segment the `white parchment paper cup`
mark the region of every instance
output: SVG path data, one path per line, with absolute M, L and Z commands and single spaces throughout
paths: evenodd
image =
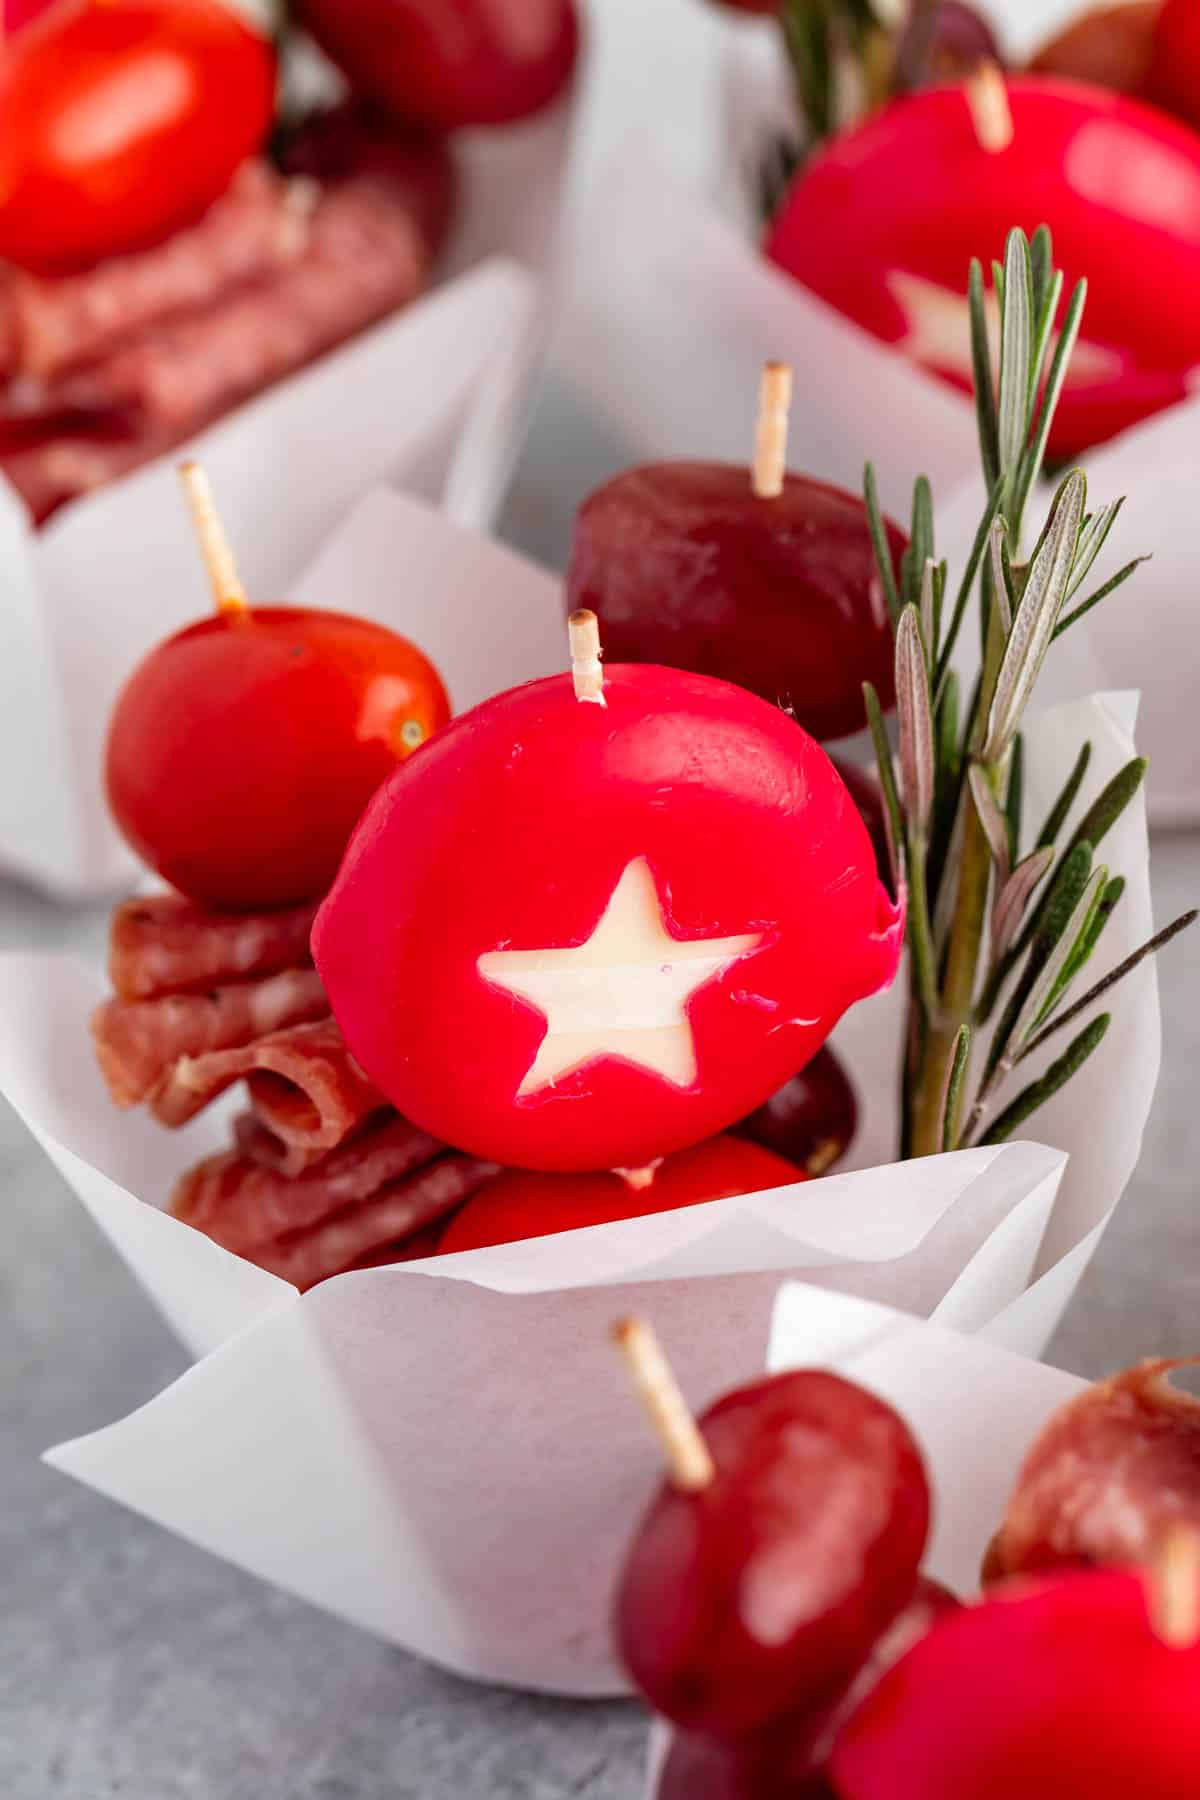
M 836 1038 L 860 1092 L 864 1120 L 850 1172 L 789 1188 L 427 1262 L 340 1276 L 303 1296 L 160 1211 L 177 1174 L 220 1143 L 225 1127 L 218 1107 L 178 1135 L 112 1108 L 92 1058 L 86 1018 L 104 986 L 102 974 L 67 959 L 26 956 L 0 960 L 0 1087 L 197 1360 L 185 1376 L 129 1418 L 51 1454 L 56 1465 L 238 1565 L 466 1675 L 585 1695 L 617 1689 L 606 1628 L 608 1584 L 654 1458 L 605 1336 L 612 1319 L 634 1309 L 654 1316 L 697 1404 L 762 1367 L 779 1281 L 797 1277 L 820 1288 L 823 1330 L 850 1333 L 866 1304 L 896 1308 L 1013 1352 L 1041 1354 L 1136 1161 L 1159 1063 L 1156 974 L 1144 964 L 1114 1000 L 1114 1023 L 1097 1055 L 1036 1122 L 1045 1144 L 1021 1143 L 894 1165 L 894 1093 L 903 999 L 897 990 L 851 1013 Z M 369 611 L 391 597 L 395 619 L 439 659 L 459 704 L 563 665 L 562 595 L 557 580 L 415 500 L 380 491 L 361 503 L 295 591 Z M 1027 807 L 1037 823 L 1082 736 L 1095 746 L 1084 806 L 1130 753 L 1131 701 L 1103 695 L 1054 709 L 1027 733 Z M 1150 932 L 1150 905 L 1144 811 L 1135 802 L 1112 832 L 1105 851 L 1130 882 L 1097 961 L 1107 968 Z
M 461 134 L 454 145 L 462 179 L 460 213 L 434 287 L 423 297 L 312 366 L 271 388 L 163 459 L 64 509 L 40 531 L 31 530 L 23 503 L 0 476 L 0 573 L 6 597 L 0 624 L 0 867 L 68 899 L 115 889 L 135 872 L 104 807 L 100 786 L 104 732 L 117 689 L 143 655 L 166 634 L 205 610 L 204 589 L 177 488 L 176 467 L 182 456 L 198 457 L 208 466 L 251 598 L 278 601 L 359 499 L 385 481 L 439 501 L 457 521 L 483 530 L 493 521 L 522 440 L 552 306 L 562 194 L 567 177 L 575 108 L 570 98 L 540 118 L 512 128 Z M 391 600 L 376 617 L 395 623 Z

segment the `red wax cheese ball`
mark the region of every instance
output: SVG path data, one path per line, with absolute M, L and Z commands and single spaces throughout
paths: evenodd
M 801 1170 L 770 1151 L 732 1136 L 719 1136 L 663 1159 L 647 1185 L 639 1185 L 616 1172 L 562 1174 L 507 1170 L 483 1187 L 451 1221 L 438 1246 L 441 1253 L 468 1250 L 628 1219 L 788 1185 L 807 1179 Z
M 757 1109 L 733 1127 L 735 1134 L 790 1160 L 813 1177 L 827 1172 L 851 1145 L 857 1126 L 857 1104 L 853 1087 L 832 1049 L 824 1045 L 804 1068 Z
M 666 1482 L 640 1525 L 618 1585 L 616 1611 L 618 1647 L 632 1678 L 656 1709 L 683 1727 L 734 1740 L 783 1718 L 813 1714 L 839 1697 L 880 1636 L 913 1597 L 929 1524 L 929 1494 L 920 1452 L 905 1422 L 886 1403 L 832 1373 L 806 1370 L 766 1378 L 720 1399 L 698 1422 L 716 1469 L 712 1482 L 692 1494 Z
M 0 64 L 0 257 L 43 271 L 76 267 L 154 242 L 201 214 L 224 192 L 238 166 L 264 143 L 274 116 L 275 60 L 270 44 L 218 0 L 76 0 L 52 7 L 5 47 Z
M 380 625 L 340 613 L 285 607 L 257 607 L 202 619 L 163 642 L 138 667 L 117 699 L 107 745 L 107 789 L 115 820 L 132 847 L 173 886 L 209 907 L 236 909 L 280 908 L 315 899 L 327 890 L 363 806 L 396 765 L 449 719 L 448 697 L 433 666 L 410 642 Z
M 1200 1644 L 1184 1649 L 1159 1641 L 1148 1617 L 1145 1578 L 1137 1572 L 1068 1573 L 1035 1585 L 1018 1584 L 941 1622 L 888 1674 L 841 1734 L 833 1750 L 830 1774 L 844 1800 L 1110 1800 L 1195 1800 L 1200 1775 Z
M 603 706 L 576 699 L 569 675 L 553 676 L 501 694 L 462 716 L 386 783 L 364 816 L 313 932 L 315 959 L 349 1048 L 395 1107 L 430 1134 L 505 1166 L 566 1170 L 635 1168 L 715 1134 L 758 1105 L 814 1053 L 848 1005 L 889 982 L 895 972 L 904 920 L 879 883 L 865 828 L 824 752 L 782 713 L 729 684 L 658 667 L 609 667 Z
M 1090 280 L 1083 328 L 1049 441 L 1053 456 L 1072 456 L 1190 392 L 1200 353 L 1200 312 L 1191 301 L 1200 284 L 1200 136 L 1151 108 L 1093 87 L 1034 76 L 1018 76 L 1007 82 L 1014 134 L 1009 148 L 988 152 L 978 141 L 965 94 L 960 87 L 936 89 L 896 102 L 856 130 L 834 139 L 806 165 L 783 203 L 768 238 L 767 253 L 774 261 L 862 327 L 963 388 L 971 384 L 966 288 L 970 258 L 1002 258 L 1008 230 L 1049 225 L 1067 289 L 1081 276 Z
M 402 121 L 442 130 L 515 121 L 541 110 L 561 94 L 571 79 L 579 48 L 579 23 L 573 0 L 403 0 L 297 0 L 297 16 L 331 60 L 343 70 L 355 90 L 385 103 Z
M 820 740 L 841 737 L 865 726 L 862 682 L 873 681 L 886 707 L 894 701 L 894 643 L 862 501 L 846 491 L 790 473 L 778 498 L 757 497 L 747 468 L 722 463 L 666 462 L 636 467 L 613 478 L 586 499 L 577 516 L 568 579 L 568 607 L 595 611 L 610 660 L 662 663 L 726 679 L 792 711 L 798 722 Z M 907 539 L 889 524 L 889 541 L 897 573 Z

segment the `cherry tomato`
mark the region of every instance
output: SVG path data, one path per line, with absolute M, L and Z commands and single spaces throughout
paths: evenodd
M 225 190 L 238 165 L 260 147 L 270 129 L 274 108 L 275 61 L 270 45 L 218 0 L 82 0 L 53 8 L 7 45 L 0 63 L 0 257 L 43 271 L 78 266 L 160 240 L 207 209 Z
M 349 1048 L 399 1113 L 432 1135 L 507 1167 L 570 1170 L 634 1168 L 713 1135 L 753 1109 L 813 1055 L 848 1006 L 893 978 L 903 915 L 879 883 L 867 832 L 823 751 L 778 709 L 729 684 L 667 668 L 605 664 L 602 706 L 577 699 L 569 675 L 552 676 L 497 695 L 460 717 L 384 785 L 365 815 L 314 927 L 313 954 Z
M 813 1177 L 828 1172 L 851 1145 L 857 1125 L 857 1104 L 853 1087 L 831 1048 L 825 1044 L 803 1069 L 756 1110 L 732 1128 L 734 1134 L 786 1158 Z
M 789 474 L 777 499 L 757 497 L 747 468 L 720 463 L 665 462 L 627 470 L 593 492 L 577 515 L 567 587 L 569 608 L 587 608 L 598 614 L 606 652 L 613 660 L 660 663 L 722 677 L 790 710 L 802 726 L 821 741 L 858 731 L 866 722 L 861 684 L 872 680 L 885 707 L 895 699 L 893 639 L 862 500 L 805 476 Z M 896 568 L 908 542 L 899 528 L 889 525 L 889 541 Z
M 664 1158 L 646 1186 L 632 1182 L 619 1172 L 556 1174 L 506 1170 L 480 1190 L 451 1221 L 439 1246 L 440 1252 L 462 1251 L 642 1216 L 792 1184 L 806 1179 L 801 1170 L 768 1150 L 731 1136 L 718 1136 Z
M 579 26 L 574 0 L 301 0 L 297 0 L 297 17 L 357 91 L 385 103 L 401 121 L 440 130 L 513 121 L 540 111 L 569 85 L 579 46 Z
M 1177 114 L 1194 126 L 1200 126 L 1200 10 L 1194 0 L 1164 0 L 1156 19 L 1148 84 L 1148 96 Z
M 712 1481 L 696 1493 L 665 1484 L 639 1527 L 617 1589 L 616 1636 L 626 1667 L 653 1707 L 686 1729 L 738 1740 L 786 1717 L 818 1715 L 842 1694 L 882 1633 L 914 1596 L 929 1523 L 929 1492 L 920 1452 L 903 1420 L 881 1400 L 830 1372 L 806 1370 L 768 1377 L 722 1398 L 698 1422 L 716 1469 Z
M 1125 94 L 1146 94 L 1152 64 L 1156 23 L 1161 9 L 1160 0 L 1127 0 L 1123 3 L 1094 7 L 1069 23 L 1037 52 L 1030 65 L 1034 72 L 1088 82 Z
M 436 670 L 412 644 L 379 624 L 337 613 L 288 607 L 255 607 L 242 613 L 216 615 L 189 626 L 153 650 L 129 679 L 116 704 L 107 745 L 107 791 L 116 822 L 133 848 L 172 885 L 207 906 L 234 909 L 282 907 L 317 898 L 327 890 L 361 810 L 388 773 L 449 719 L 449 703 Z
M 777 215 L 766 246 L 770 258 L 867 330 L 959 387 L 970 387 L 970 347 L 966 293 L 970 258 L 1001 258 L 1010 228 L 1049 225 L 1068 290 L 1079 277 L 1090 281 L 1083 326 L 1049 441 L 1054 457 L 1071 457 L 1191 392 L 1200 360 L 1200 315 L 1190 298 L 1200 287 L 1200 136 L 1154 109 L 1084 84 L 1026 75 L 1007 82 L 1014 136 L 1008 148 L 988 151 L 980 144 L 962 88 L 937 88 L 899 100 L 855 130 L 831 140 L 802 169 Z
M 1184 1648 L 1159 1640 L 1148 1617 L 1146 1578 L 1139 1572 L 1094 1571 L 1013 1584 L 986 1601 L 942 1620 L 891 1670 L 841 1732 L 833 1748 L 829 1771 L 840 1800 L 1063 1800 L 1195 1800 L 1200 1762 L 1200 1643 Z

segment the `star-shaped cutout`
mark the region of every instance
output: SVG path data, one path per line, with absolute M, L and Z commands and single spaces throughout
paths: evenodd
M 698 1074 L 694 1039 L 685 1006 L 693 994 L 733 962 L 760 947 L 764 933 L 683 942 L 667 932 L 652 871 L 644 857 L 625 866 L 593 934 L 579 947 L 489 952 L 478 958 L 479 973 L 488 981 L 531 1003 L 546 1017 L 547 1029 L 535 1058 L 519 1085 L 518 1097 L 529 1095 L 588 1063 L 603 1057 L 617 1057 L 685 1089 L 693 1085 Z
M 913 360 L 946 373 L 973 380 L 969 306 L 967 296 L 907 271 L 893 268 L 885 278 L 892 297 L 905 315 L 908 331 L 896 346 Z M 1094 384 L 1117 379 L 1125 366 L 1119 354 L 1080 337 L 1072 357 L 1068 377 L 1069 385 Z M 993 365 L 998 366 L 1000 320 L 998 299 L 990 287 L 984 300 Z M 1057 333 L 1052 336 L 1052 345 L 1057 342 Z

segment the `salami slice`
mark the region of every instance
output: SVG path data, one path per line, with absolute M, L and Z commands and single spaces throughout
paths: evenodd
M 1002 1525 L 989 1550 L 983 1573 L 987 1582 L 1015 1574 L 1075 1565 L 1145 1563 L 1152 1559 L 1170 1528 L 1181 1523 L 1200 1531 L 1200 1402 L 1169 1385 L 1169 1374 L 1200 1359 L 1150 1360 L 1093 1386 L 1052 1416 L 1026 1457 Z
M 269 1129 L 282 1139 L 328 1152 L 386 1103 L 346 1048 L 336 1021 L 329 1019 L 277 1032 L 240 1047 L 180 1059 L 150 1102 L 155 1118 L 172 1129 L 187 1122 L 236 1081 L 246 1076 L 252 1107 Z
M 329 1155 L 303 1177 L 291 1181 L 237 1149 L 207 1159 L 182 1178 L 171 1200 L 171 1212 L 236 1252 L 251 1252 L 255 1247 L 309 1227 L 350 1206 L 360 1203 L 436 1158 L 445 1147 L 392 1113 L 379 1123 Z M 251 1130 L 263 1129 L 251 1118 Z
M 175 443 L 231 407 L 317 357 L 416 295 L 425 283 L 429 264 L 424 242 L 404 198 L 375 177 L 359 177 L 326 189 L 313 213 L 305 252 L 270 280 L 230 294 L 201 311 L 144 331 L 94 367 L 58 385 L 59 398 L 89 410 L 119 407 L 134 410 L 150 428 Z
M 497 1172 L 495 1165 L 454 1153 L 433 1162 L 402 1181 L 388 1185 L 371 1199 L 350 1207 L 307 1230 L 255 1248 L 251 1260 L 303 1290 L 345 1270 L 379 1249 L 396 1247 L 398 1255 L 406 1238 L 449 1214 Z
M 127 1109 L 155 1096 L 160 1089 L 170 1085 L 178 1061 L 243 1046 L 282 1029 L 329 1017 L 329 1004 L 316 970 L 300 968 L 199 993 L 169 994 L 146 1000 L 109 999 L 96 1009 L 91 1024 L 97 1057 L 116 1106 Z
M 254 161 L 243 166 L 227 192 L 200 221 L 147 250 L 112 259 L 82 273 L 48 278 L 14 270 L 7 288 L 8 354 L 5 366 L 42 381 L 58 377 L 68 368 L 96 360 L 129 335 L 170 316 L 203 309 L 231 290 L 278 272 L 299 258 L 307 246 L 317 188 L 311 181 L 285 181 L 265 163 Z
M 109 972 L 113 987 L 121 998 L 131 1000 L 196 991 L 312 965 L 309 941 L 316 905 L 309 905 L 276 912 L 226 914 L 210 912 L 175 892 L 128 900 L 114 911 L 110 934 Z

